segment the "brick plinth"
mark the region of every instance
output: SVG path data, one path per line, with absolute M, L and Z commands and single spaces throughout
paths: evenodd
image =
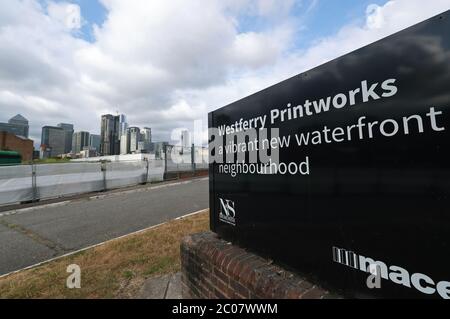
M 338 298 L 327 291 L 297 275 L 282 268 L 265 259 L 220 239 L 213 232 L 206 232 L 185 237 L 182 241 L 181 246 L 182 276 L 182 290 L 183 298 L 190 299 L 310 299 Z

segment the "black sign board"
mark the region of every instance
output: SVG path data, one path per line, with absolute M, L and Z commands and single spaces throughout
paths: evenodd
M 210 168 L 211 229 L 226 239 L 268 257 L 332 289 L 351 297 L 414 298 L 450 298 L 450 15 L 448 11 L 438 16 L 243 99 L 209 114 L 210 140 L 211 161 Z M 262 160 L 264 151 L 269 155 L 279 155 L 274 161 Z M 371 278 L 372 290 L 367 284 L 371 271 L 376 273 Z M 247 132 L 256 132 L 257 140 L 253 139 Z M 381 277 L 381 289 L 377 287 L 377 276 Z M 249 151 L 257 153 L 256 163 Z M 236 133 L 244 134 L 245 138 L 235 137 Z

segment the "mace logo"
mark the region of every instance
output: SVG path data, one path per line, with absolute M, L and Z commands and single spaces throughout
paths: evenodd
M 375 260 L 342 248 L 332 247 L 333 261 L 337 263 L 351 268 L 357 270 L 371 274 L 399 285 L 402 285 L 408 288 L 413 288 L 424 294 L 430 295 L 437 294 L 444 299 L 450 299 L 450 281 L 436 281 L 426 274 L 420 273 L 412 273 L 402 267 L 394 265 L 389 266 L 384 262 Z
M 219 217 L 220 221 L 227 223 L 233 226 L 236 226 L 236 216 L 235 205 L 234 201 L 233 201 L 226 199 L 219 198 L 220 204 L 219 213 Z

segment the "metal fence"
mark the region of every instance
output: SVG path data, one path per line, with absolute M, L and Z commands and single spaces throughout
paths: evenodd
M 166 145 L 164 149 L 164 153 L 161 158 L 165 160 L 165 173 L 169 174 L 175 172 L 185 172 L 208 169 L 208 149 L 203 147 L 185 147 L 170 145 Z
M 103 191 L 147 183 L 160 182 L 168 179 L 179 178 L 190 174 L 195 175 L 200 171 L 204 171 L 208 168 L 206 148 L 197 147 L 185 148 L 166 145 L 155 158 L 136 161 L 98 161 L 78 162 L 71 162 L 59 164 L 35 164 L 12 166 L 0 166 L 0 205 L 35 201 L 92 192 Z

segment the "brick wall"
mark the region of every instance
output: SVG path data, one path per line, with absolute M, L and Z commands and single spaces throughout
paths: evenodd
M 206 232 L 185 237 L 182 241 L 181 246 L 182 276 L 182 288 L 183 298 L 192 299 L 303 299 L 339 298 L 327 291 L 297 275 L 282 268 L 265 259 L 220 239 L 213 232 Z
M 18 137 L 16 135 L 2 131 L 0 134 L 0 150 L 4 150 L 15 151 L 21 154 L 22 158 L 22 161 L 31 161 L 33 158 L 33 149 L 34 151 L 33 141 L 29 139 Z

